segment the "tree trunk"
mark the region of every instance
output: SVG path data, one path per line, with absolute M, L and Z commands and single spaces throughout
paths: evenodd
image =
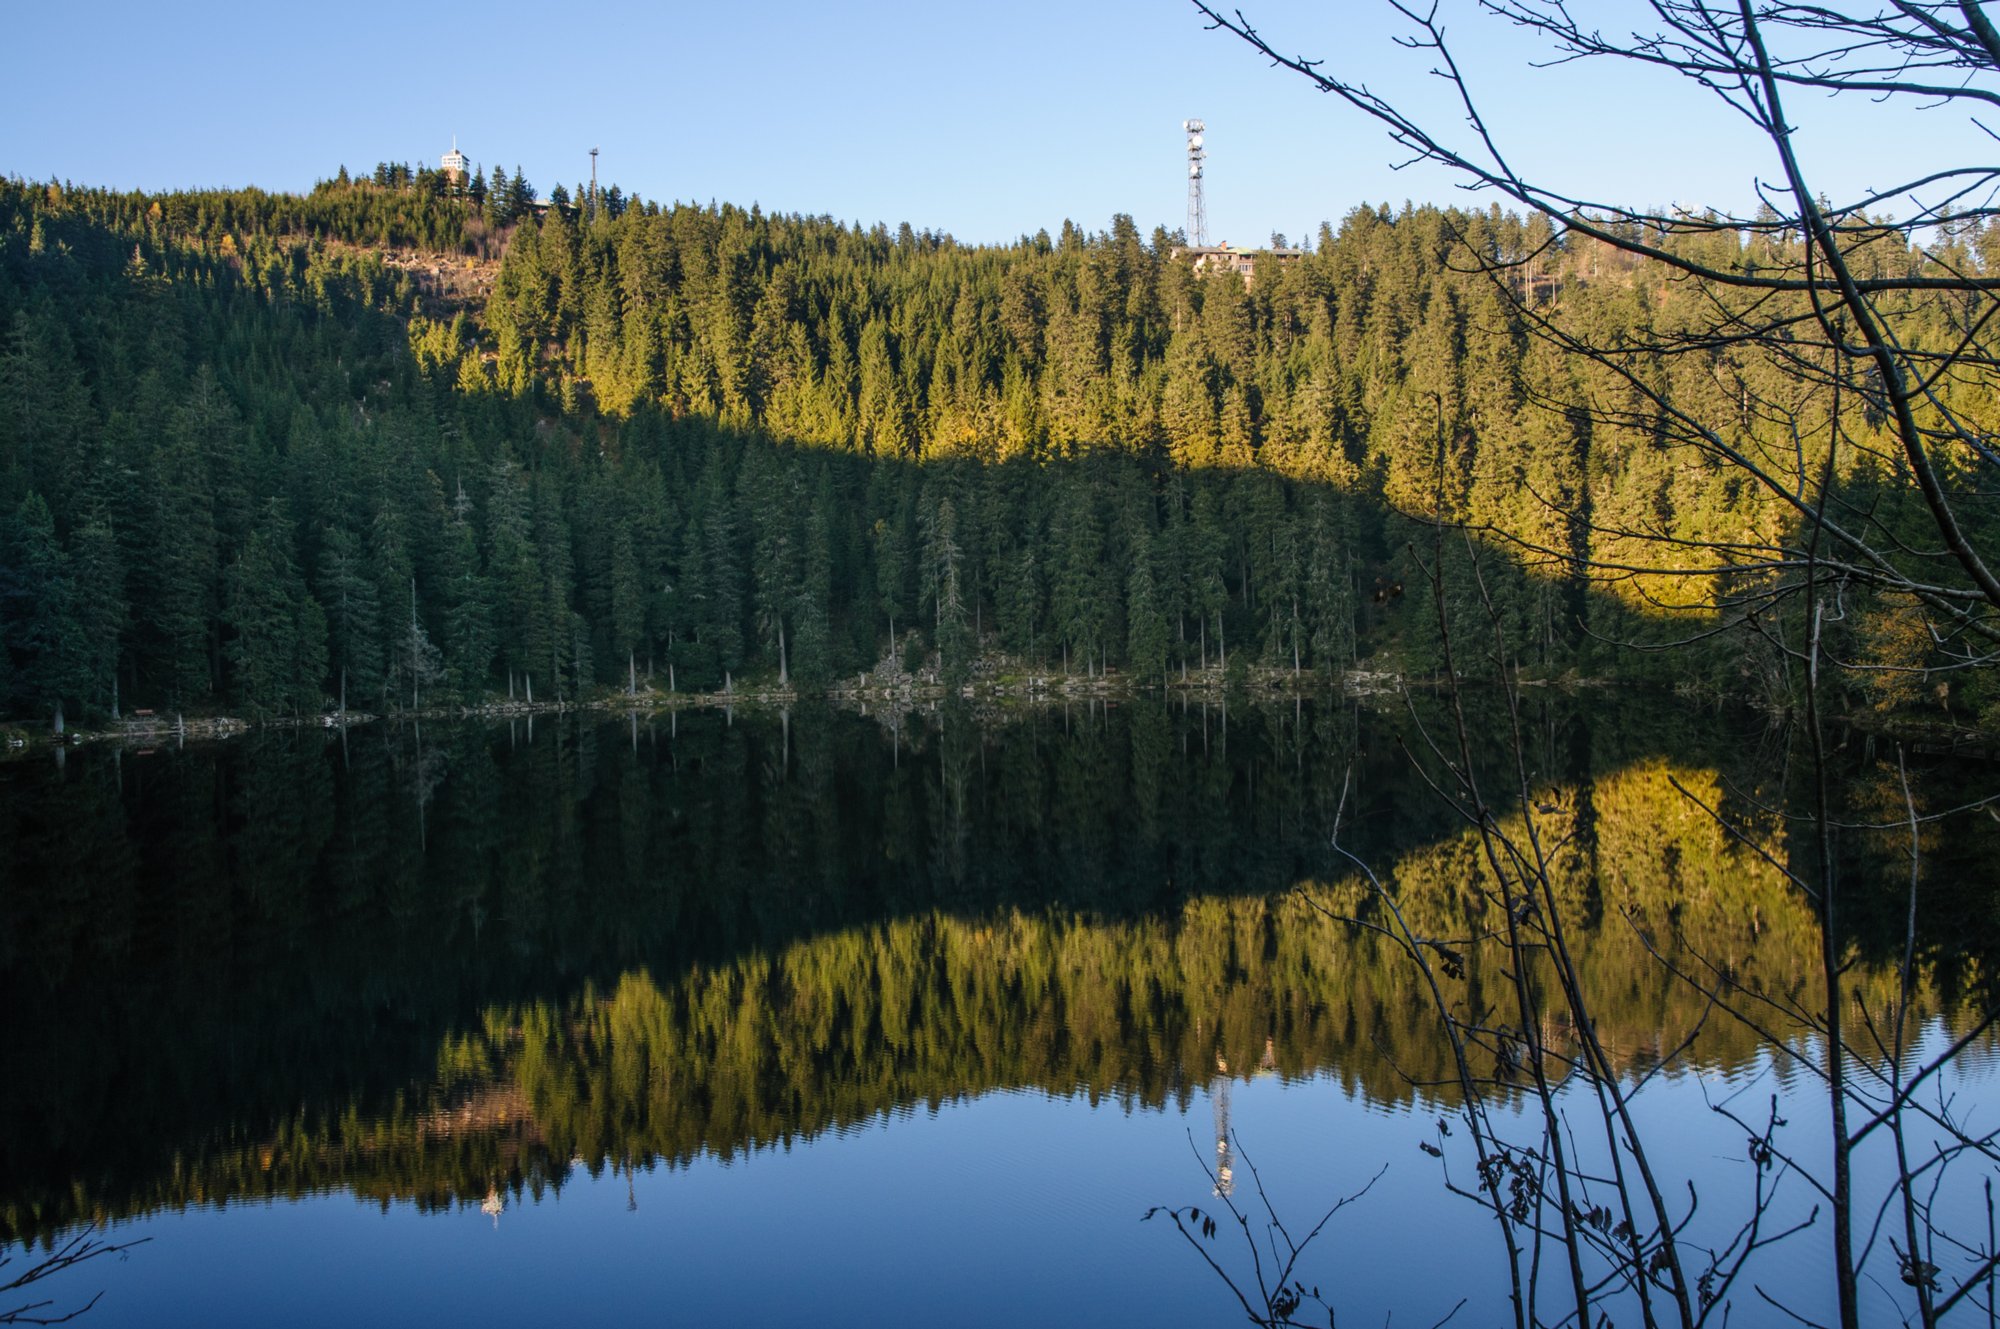
M 524 672 L 523 679 L 525 690 L 526 703 L 531 707 L 534 703 L 532 688 L 532 675 Z
M 784 624 L 781 619 L 777 626 L 779 655 L 780 659 L 780 685 L 781 689 L 788 687 L 789 683 L 788 665 Z
M 420 683 L 423 660 L 421 627 L 417 615 L 417 590 L 415 580 L 412 576 L 410 583 L 411 607 L 410 642 L 410 655 L 412 679 L 412 711 L 420 709 Z
M 628 696 L 636 696 L 636 653 L 628 649 Z
M 57 736 L 65 735 L 65 715 L 63 699 L 59 696 L 55 699 L 53 721 L 53 733 Z

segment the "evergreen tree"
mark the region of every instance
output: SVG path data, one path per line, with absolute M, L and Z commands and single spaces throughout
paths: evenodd
M 175 433 L 154 459 L 145 545 L 150 556 L 135 564 L 135 615 L 146 639 L 142 648 L 168 701 L 175 706 L 201 705 L 211 695 L 214 673 L 210 644 L 216 636 L 216 586 L 219 546 L 208 476 L 193 437 Z
M 39 495 L 30 491 L 11 516 L 0 572 L 0 642 L 11 658 L 8 672 L 18 705 L 49 720 L 56 734 L 65 732 L 65 702 L 81 695 L 88 687 L 90 672 L 83 625 L 79 620 L 69 559 L 57 540 L 51 513 Z
M 119 713 L 118 673 L 121 643 L 128 619 L 125 565 L 115 532 L 107 520 L 94 516 L 73 535 L 71 555 L 74 615 L 81 633 L 81 648 L 84 656 L 80 695 L 87 705 L 107 709 L 115 718 Z
M 1049 592 L 1051 627 L 1064 648 L 1064 666 L 1072 669 L 1080 658 L 1087 672 L 1093 672 L 1101 661 L 1108 600 L 1103 536 L 1094 495 L 1088 483 L 1071 484 L 1058 499 L 1058 508 L 1049 528 L 1052 558 Z
M 224 649 L 231 672 L 233 696 L 251 710 L 267 714 L 318 711 L 327 663 L 327 620 L 319 604 L 308 592 L 291 556 L 292 527 L 278 500 L 269 502 L 245 542 L 242 553 L 228 569 L 223 621 L 230 634 Z
M 487 215 L 494 226 L 505 226 L 518 219 L 519 214 L 513 209 L 514 193 L 512 183 L 504 168 L 496 163 L 486 193 Z
M 384 655 L 377 584 L 370 576 L 357 539 L 343 526 L 335 525 L 323 533 L 317 590 L 328 619 L 330 666 L 334 673 L 337 703 L 343 715 L 347 709 L 350 686 L 359 696 L 378 696 L 384 683 Z
M 743 613 L 734 503 L 721 450 L 712 450 L 698 486 L 691 521 L 691 543 L 697 548 L 701 569 L 701 596 L 695 631 L 711 668 L 722 673 L 719 682 L 726 682 L 742 665 L 742 625 Z
M 1346 529 L 1338 499 L 1319 494 L 1312 499 L 1306 535 L 1307 553 L 1304 592 L 1309 646 L 1315 666 L 1324 671 L 1343 671 L 1352 665 L 1356 651 L 1354 587 L 1355 570 L 1351 533 Z
M 835 506 L 834 492 L 827 471 L 820 471 L 806 522 L 803 575 L 793 616 L 796 627 L 795 673 L 801 690 L 820 690 L 831 680 L 834 671 L 833 648 L 830 618 L 834 576 L 832 541 Z
M 963 553 L 958 541 L 956 508 L 949 494 L 935 494 L 924 512 L 921 570 L 921 605 L 932 613 L 934 640 L 940 659 L 940 680 L 953 690 L 962 685 L 967 673 L 971 645 L 962 580 Z
M 1170 642 L 1169 622 L 1163 606 L 1152 536 L 1143 526 L 1135 524 L 1127 532 L 1126 620 L 1127 626 L 1126 656 L 1135 672 L 1148 675 L 1157 669 L 1164 676 Z
M 1003 638 L 1010 648 L 1032 659 L 1039 655 L 1041 646 L 1042 606 L 1041 574 L 1036 539 L 1030 538 L 1023 541 L 1012 562 L 1011 575 L 1003 582 L 1001 596 L 997 606 Z
M 460 699 L 475 700 L 486 688 L 495 650 L 490 584 L 480 569 L 476 537 L 471 518 L 472 502 L 461 487 L 455 493 L 451 519 L 440 548 L 439 580 L 443 609 L 443 652 L 449 687 Z
M 788 623 L 803 592 L 802 527 L 803 489 L 795 469 L 768 452 L 754 451 L 747 455 L 737 483 L 754 537 L 751 562 L 753 603 L 759 640 L 769 657 L 776 658 L 780 687 L 789 686 Z
M 614 657 L 622 657 L 626 665 L 627 692 L 637 691 L 637 654 L 646 626 L 646 600 L 644 578 L 639 562 L 635 540 L 628 524 L 619 521 L 612 530 L 610 557 L 610 597 L 611 639 Z
M 493 584 L 499 613 L 499 652 L 507 672 L 510 698 L 516 695 L 517 680 L 525 695 L 534 671 L 545 666 L 545 642 L 535 640 L 535 627 L 543 618 L 542 585 L 530 517 L 527 490 L 516 462 L 503 455 L 489 471 L 487 511 L 487 572 Z
M 899 649 L 896 624 L 900 615 L 907 628 L 908 620 L 906 611 L 909 573 L 908 504 L 898 504 L 874 522 L 874 544 L 877 602 L 886 619 L 892 658 Z

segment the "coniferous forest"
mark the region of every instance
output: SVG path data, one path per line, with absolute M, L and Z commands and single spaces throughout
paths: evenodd
M 1740 473 L 1672 444 L 1628 382 L 1529 333 L 1540 310 L 1605 340 L 1659 348 L 1641 367 L 1668 400 L 1737 422 L 1781 473 L 1814 471 L 1809 421 L 1751 416 L 1786 393 L 1784 366 L 1753 350 L 1675 354 L 1675 332 L 1714 315 L 1714 295 L 1602 245 L 1499 212 L 1358 208 L 1290 263 L 1262 257 L 1252 279 L 1197 271 L 1170 232 L 1142 235 L 1129 217 L 983 247 L 927 232 L 604 195 L 595 208 L 536 198 L 519 172 L 454 193 L 429 172 L 386 167 L 291 197 L 253 191 L 144 195 L 12 180 L 0 189 L 0 712 L 39 726 L 141 708 L 263 717 L 745 685 L 818 691 L 893 658 L 953 686 L 998 667 L 1152 682 L 1372 669 L 1423 677 L 1446 667 L 1444 626 L 1492 600 L 1515 664 L 1528 673 L 1666 683 L 1782 706 L 1797 686 L 1782 607 L 1758 633 L 1706 631 L 1761 600 L 1755 573 L 1716 574 L 1730 548 L 1779 541 L 1796 515 Z M 1988 709 L 1987 670 L 1923 679 L 1935 642 L 1912 607 L 1857 591 L 1829 640 L 1845 658 L 1893 666 L 1846 676 L 1852 707 Z M 1893 550 L 1922 522 L 1890 450 L 1843 453 L 1837 486 Z M 1942 261 L 1964 272 L 2000 262 L 2000 234 L 1970 229 L 1922 255 L 1891 234 L 1861 257 L 1885 273 Z M 1744 271 L 1785 261 L 1782 236 L 1671 236 Z M 1911 309 L 1905 334 L 1950 342 L 1951 311 Z M 1990 498 L 1967 490 L 1960 509 L 1982 539 L 1997 523 Z

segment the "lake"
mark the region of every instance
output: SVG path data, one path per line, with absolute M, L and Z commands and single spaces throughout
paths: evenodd
M 1098 703 L 1001 713 L 712 712 L 259 732 L 238 741 L 145 752 L 94 747 L 0 763 L 0 1012 L 0 1238 L 19 1267 L 85 1225 L 132 1248 L 35 1286 L 90 1324 L 692 1323 L 1240 1323 L 1233 1294 L 1153 1206 L 1278 1213 L 1297 1235 L 1348 1194 L 1298 1270 L 1351 1323 L 1507 1322 L 1507 1267 L 1494 1216 L 1468 1189 L 1462 1089 L 1419 968 L 1381 934 L 1389 915 L 1355 863 L 1368 865 L 1416 934 L 1454 939 L 1484 916 L 1481 839 L 1429 788 L 1413 757 L 1447 722 L 1440 702 Z M 1812 1033 L 1782 1012 L 1816 1001 L 1820 944 L 1812 906 L 1786 872 L 1811 877 L 1810 772 L 1797 736 L 1754 715 L 1693 709 L 1659 697 L 1548 695 L 1528 702 L 1522 760 L 1597 1031 L 1681 1210 L 1700 1197 L 1683 1242 L 1720 1249 L 1766 1177 L 1770 1231 L 1812 1215 L 1826 1135 Z M 1886 1011 L 1913 942 L 1913 1044 L 1939 1049 L 1992 1008 L 2000 825 L 1983 807 L 1923 823 L 1914 924 L 1904 794 L 1891 745 L 1848 735 L 1836 753 L 1844 954 L 1859 1010 Z M 1739 1324 L 1830 1304 L 1823 1213 L 1731 1287 Z M 1924 817 L 2000 790 L 1994 767 L 1909 754 L 1910 803 Z M 1986 1242 L 1988 1158 L 1964 1159 L 1929 1201 L 1943 1230 Z M 1928 1087 L 1977 1123 L 1995 1072 L 1983 1036 Z M 1461 946 L 1451 1000 L 1482 1010 L 1512 983 L 1502 955 Z M 1891 1222 L 1863 1261 L 1886 1316 L 1900 1291 Z M 1894 1190 L 1885 1131 L 1855 1158 L 1857 1195 Z M 1473 707 L 1479 757 L 1503 773 L 1511 749 L 1490 699 Z M 1777 1112 L 1786 1166 L 1754 1165 L 1742 1125 Z M 1252 1266 L 1227 1218 L 1207 1249 L 1241 1280 Z M 1732 1019 L 1705 996 L 1702 973 L 1740 993 L 1759 1018 Z M 1502 1128 L 1533 1131 L 1531 1093 L 1492 1098 Z M 1576 1081 L 1554 1087 L 1565 1114 L 1594 1101 Z

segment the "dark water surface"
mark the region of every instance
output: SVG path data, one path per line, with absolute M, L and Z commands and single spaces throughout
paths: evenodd
M 1241 1318 L 1227 1292 L 1147 1207 L 1210 1203 L 1218 1160 L 1239 1200 L 1256 1204 L 1251 1161 L 1284 1215 L 1306 1219 L 1382 1174 L 1369 1195 L 1335 1219 L 1304 1268 L 1350 1323 L 1429 1324 L 1469 1297 L 1459 1324 L 1502 1320 L 1503 1270 L 1492 1224 L 1418 1147 L 1454 1109 L 1447 1049 L 1407 961 L 1333 915 L 1377 907 L 1332 836 L 1377 870 L 1419 933 L 1454 936 L 1477 911 L 1478 844 L 1412 771 L 1413 720 L 1330 703 L 1222 708 L 1142 703 L 979 720 L 953 711 L 890 722 L 826 711 L 297 732 L 147 754 L 93 750 L 0 765 L 0 1242 L 44 1244 L 89 1222 L 140 1247 L 50 1285 L 71 1306 L 102 1289 L 89 1325 L 552 1323 L 1227 1323 Z M 1789 739 L 1758 721 L 1617 698 L 1537 703 L 1528 740 L 1539 804 L 1603 1039 L 1636 1078 L 1702 1025 L 1702 1036 L 1639 1098 L 1642 1123 L 1718 1216 L 1748 1183 L 1743 1136 L 1711 1104 L 1822 1113 L 1785 1053 L 1666 973 L 1647 947 L 1685 945 L 1753 990 L 1812 1005 L 1817 939 L 1811 913 L 1779 868 L 1805 856 L 1803 771 Z M 1982 809 L 1926 828 L 1917 947 L 1933 1045 L 1989 999 L 2000 826 Z M 1839 849 L 1857 891 L 1849 905 L 1858 992 L 1891 993 L 1908 919 L 1907 837 L 1855 830 Z M 1842 810 L 1858 823 L 1903 816 L 1893 754 L 1853 739 L 1842 752 Z M 1825 1241 L 1810 1232 L 1760 1265 L 1761 1284 L 1806 1308 L 1823 1303 Z M 1994 769 L 1914 761 L 1918 810 L 1937 812 L 2000 789 Z M 1948 1079 L 1963 1104 L 1994 1097 L 1983 1052 Z M 1466 999 L 1502 980 L 1475 955 Z M 1730 836 L 1688 794 L 1740 828 Z

